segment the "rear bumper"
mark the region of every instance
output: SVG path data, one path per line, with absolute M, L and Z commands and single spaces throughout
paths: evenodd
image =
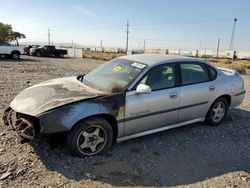
M 38 132 L 34 125 L 34 121 L 32 121 L 28 118 L 24 116 L 22 116 L 9 107 L 4 112 L 3 119 L 5 127 L 6 126 L 11 126 L 13 130 L 15 130 L 21 137 L 26 139 L 28 140 L 32 140 L 37 137 L 38 137 Z
M 245 95 L 246 91 L 244 89 L 244 91 L 234 94 L 234 96 L 239 96 L 244 95 L 243 98 Z
M 230 108 L 232 108 L 236 107 L 240 105 L 244 99 L 246 94 L 246 92 L 244 89 L 243 91 L 236 93 L 232 96 L 232 99 Z

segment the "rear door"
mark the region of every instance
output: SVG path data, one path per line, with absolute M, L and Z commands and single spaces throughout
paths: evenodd
M 50 55 L 49 52 L 49 47 L 47 46 L 45 46 L 41 48 L 41 50 L 43 54 L 43 55 L 47 56 Z
M 57 55 L 57 50 L 56 52 L 55 46 L 49 46 L 49 55 L 54 56 L 52 55 Z
M 200 118 L 205 117 L 208 110 L 215 97 L 216 93 L 216 88 L 215 81 L 211 77 L 209 70 L 205 64 L 201 62 L 180 62 L 179 65 L 180 79 L 181 77 L 180 98 L 179 122 L 183 122 Z
M 178 114 L 179 100 L 180 102 L 179 93 L 179 88 L 177 85 L 177 69 L 175 64 L 162 64 L 164 65 L 159 65 L 150 69 L 144 76 L 136 85 L 133 90 L 126 93 L 125 118 L 125 134 L 126 136 L 134 134 L 159 128 L 168 125 L 176 123 Z M 145 84 L 151 87 L 151 93 L 147 94 L 135 94 L 136 86 L 140 84 Z

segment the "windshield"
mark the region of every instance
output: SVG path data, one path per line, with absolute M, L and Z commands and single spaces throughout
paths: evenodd
M 96 69 L 87 74 L 83 79 L 83 82 L 87 85 L 89 85 L 99 89 L 114 93 L 123 91 L 139 74 L 146 66 L 147 65 L 137 62 L 120 58 L 118 58 L 107 62 Z

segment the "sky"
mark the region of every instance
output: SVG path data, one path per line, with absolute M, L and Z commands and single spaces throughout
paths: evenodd
M 39 42 L 46 43 L 48 40 L 48 27 L 50 30 L 52 43 L 72 43 L 89 46 L 99 46 L 102 40 L 104 47 L 120 47 L 125 48 L 126 40 L 126 22 L 129 21 L 129 49 L 142 48 L 145 39 L 146 48 L 166 48 L 171 50 L 182 49 L 207 49 L 216 50 L 218 38 L 220 38 L 220 49 L 224 50 L 228 50 L 233 26 L 233 19 L 237 17 L 234 47 L 237 50 L 250 50 L 250 0 L 187 0 L 102 0 L 44 0 L 40 1 L 28 0 L 0 0 L 0 22 L 11 24 L 14 30 L 26 34 L 27 39 L 21 39 L 19 43 L 32 42 Z

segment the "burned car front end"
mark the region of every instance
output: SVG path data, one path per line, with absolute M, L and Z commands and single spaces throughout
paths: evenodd
M 16 131 L 24 138 L 30 140 L 34 139 L 34 138 L 38 137 L 40 130 L 40 126 L 38 118 L 37 118 L 33 116 L 23 114 L 16 112 L 10 107 L 8 107 L 5 111 L 3 117 L 4 125 L 9 126 L 10 126 Z
M 35 85 L 24 90 L 14 98 L 9 107 L 5 111 L 3 117 L 4 124 L 7 126 L 10 126 L 20 134 L 24 138 L 30 140 L 42 135 L 62 132 L 70 130 L 71 126 L 72 126 L 69 121 L 70 117 L 72 117 L 73 111 L 75 113 L 80 110 L 81 112 L 81 117 L 84 116 L 84 112 L 81 110 L 86 107 L 84 107 L 86 101 L 95 99 L 99 97 L 107 96 L 107 93 L 99 92 L 95 91 L 82 83 L 78 81 L 76 77 L 70 77 L 66 78 L 62 78 L 51 80 Z M 81 104 L 80 109 L 74 108 L 80 104 Z

